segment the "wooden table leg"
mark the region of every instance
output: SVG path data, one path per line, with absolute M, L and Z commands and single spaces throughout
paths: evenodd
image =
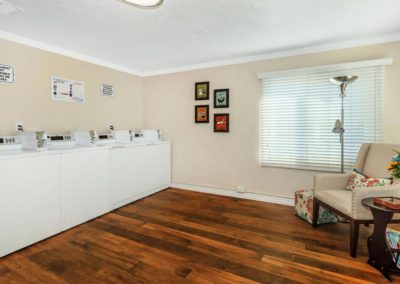
M 386 231 L 387 225 L 392 218 L 394 213 L 381 210 L 377 210 L 371 207 L 371 211 L 374 217 L 374 229 L 372 235 L 368 239 L 368 246 L 369 256 L 368 263 L 379 271 L 391 282 L 390 271 L 393 266 L 392 256 L 387 246 L 386 239 Z

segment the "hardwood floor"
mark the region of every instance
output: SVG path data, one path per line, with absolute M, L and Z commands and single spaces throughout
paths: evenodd
M 348 256 L 349 225 L 345 224 L 326 225 L 314 229 L 307 223 L 294 216 L 292 207 L 173 189 L 168 189 L 122 208 L 8 256 L 0 259 L 0 283 L 220 283 L 383 283 L 387 282 L 380 274 L 366 263 L 367 258 L 366 239 L 370 232 L 371 228 L 362 227 L 360 233 L 359 258 L 353 259 Z M 400 282 L 398 275 L 394 280 Z

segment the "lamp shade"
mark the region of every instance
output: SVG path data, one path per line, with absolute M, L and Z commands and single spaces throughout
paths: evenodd
M 357 80 L 358 76 L 340 76 L 336 77 L 330 78 L 330 82 L 336 85 L 348 85 L 352 83 L 356 80 Z
M 333 133 L 339 133 L 339 134 L 344 132 L 344 127 L 343 129 L 342 123 L 340 119 L 336 120 L 334 128 L 332 130 Z

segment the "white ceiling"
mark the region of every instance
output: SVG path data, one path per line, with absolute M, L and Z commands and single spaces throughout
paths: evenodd
M 212 62 L 232 62 L 236 59 L 269 54 L 276 54 L 283 51 L 302 49 L 309 47 L 375 38 L 400 39 L 400 0 L 166 0 L 159 9 L 140 9 L 126 5 L 117 0 L 4 0 L 23 9 L 23 13 L 0 17 L 0 31 L 26 38 L 104 62 L 141 74 L 151 74 L 182 69 L 188 66 L 199 67 Z

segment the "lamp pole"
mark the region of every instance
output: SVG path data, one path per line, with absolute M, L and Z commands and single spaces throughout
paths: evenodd
M 347 86 L 355 81 L 359 77 L 355 76 L 338 76 L 340 77 L 335 77 L 330 79 L 330 82 L 336 85 L 339 85 L 340 89 L 341 107 L 341 116 L 340 120 L 336 120 L 335 126 L 332 131 L 332 132 L 340 134 L 341 152 L 341 173 L 344 173 L 344 131 L 345 133 L 344 124 L 344 105 L 345 91 Z
M 344 104 L 345 90 L 345 86 L 343 83 L 341 86 L 341 129 L 340 134 L 341 152 L 341 173 L 344 173 L 344 131 L 345 133 L 344 126 Z

